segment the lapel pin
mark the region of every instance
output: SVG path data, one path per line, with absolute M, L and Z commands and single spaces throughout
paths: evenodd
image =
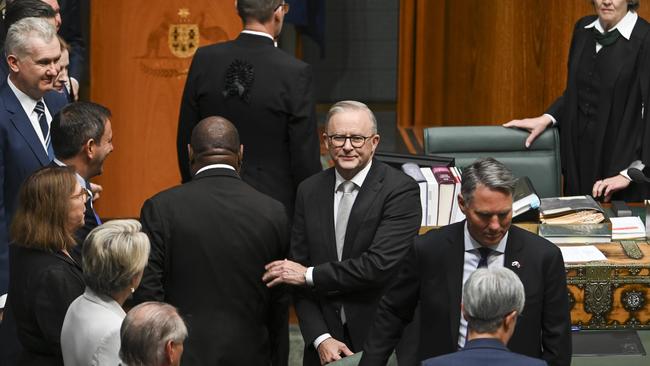
M 512 267 L 520 268 L 521 266 L 519 262 L 517 261 L 513 261 L 511 264 Z

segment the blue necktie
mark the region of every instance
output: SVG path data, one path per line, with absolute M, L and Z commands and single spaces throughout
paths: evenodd
M 479 263 L 477 268 L 487 268 L 488 266 L 488 258 L 492 250 L 491 248 L 481 247 L 482 248 L 478 248 L 478 250 L 481 256 Z

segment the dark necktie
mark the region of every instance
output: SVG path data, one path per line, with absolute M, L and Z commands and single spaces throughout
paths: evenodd
M 487 268 L 488 266 L 488 258 L 490 254 L 493 250 L 490 248 L 484 247 L 478 248 L 481 257 L 478 264 L 477 268 Z
M 94 209 L 94 206 L 92 202 L 93 198 L 93 195 L 89 181 L 85 181 L 85 187 L 88 192 L 89 196 L 89 200 L 88 203 L 92 211 L 97 224 L 97 225 L 101 225 L 102 224 L 101 220 L 98 215 Z
M 595 39 L 598 43 L 604 47 L 610 46 L 616 42 L 621 36 L 620 32 L 615 28 L 613 31 L 602 33 L 593 26 L 593 34 Z
M 38 120 L 40 126 L 44 141 L 45 141 L 46 150 L 48 150 L 48 156 L 49 154 L 50 141 L 49 128 L 45 113 L 45 107 L 43 101 L 39 100 L 35 106 L 34 110 L 37 114 Z

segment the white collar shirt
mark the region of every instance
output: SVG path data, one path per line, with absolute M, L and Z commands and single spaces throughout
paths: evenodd
M 623 38 L 624 37 L 626 40 L 630 40 L 631 34 L 638 19 L 637 13 L 632 11 L 628 11 L 626 15 L 613 27 L 608 31 L 610 32 L 617 28 Z M 594 28 L 601 33 L 605 33 L 605 32 L 598 18 L 595 21 L 585 26 L 585 29 Z M 603 46 L 596 41 L 596 52 L 599 52 Z
M 467 222 L 465 222 L 464 229 L 464 257 L 463 278 L 462 280 L 463 286 L 469 277 L 478 267 L 481 257 L 478 249 L 483 247 L 480 243 L 473 238 L 469 232 Z M 504 266 L 505 253 L 508 236 L 507 232 L 497 245 L 487 247 L 493 250 L 487 260 L 489 268 L 499 268 Z M 467 332 L 467 322 L 464 318 L 461 311 L 458 342 L 458 346 L 462 348 L 465 345 Z
M 6 78 L 9 86 L 17 98 L 25 113 L 28 117 L 34 130 L 38 137 L 47 154 L 46 136 L 43 135 L 38 118 L 38 114 L 34 110 L 38 101 L 29 96 L 16 87 L 9 77 Z M 48 131 L 52 121 L 52 117 L 46 104 L 42 97 L 39 101 L 43 101 L 46 119 L 48 126 Z

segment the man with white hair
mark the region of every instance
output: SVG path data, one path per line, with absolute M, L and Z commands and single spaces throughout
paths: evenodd
M 0 166 L 0 294 L 6 293 L 8 282 L 8 235 L 7 230 L 17 204 L 18 189 L 25 178 L 37 169 L 49 164 L 53 157 L 53 152 L 49 131 L 52 117 L 65 103 L 64 98 L 51 98 L 45 94 L 53 89 L 52 85 L 59 71 L 58 61 L 61 53 L 59 43 L 54 26 L 44 18 L 24 18 L 14 24 L 9 28 L 5 43 L 6 59 L 9 69 L 8 79 L 0 88 Z
M 183 352 L 183 342 L 187 338 L 188 332 L 183 320 L 173 306 L 160 302 L 145 302 L 135 307 L 128 313 L 123 322 L 120 330 L 121 340 L 120 357 L 127 366 L 178 366 Z
M 525 293 L 523 284 L 516 274 L 507 268 L 479 268 L 470 275 L 463 289 L 462 312 L 468 323 L 468 339 L 464 348 L 457 352 L 432 358 L 423 362 L 423 366 L 458 365 L 542 366 L 547 364 L 541 360 L 510 352 L 506 346 L 514 332 L 518 316 L 522 315 L 525 301 Z

